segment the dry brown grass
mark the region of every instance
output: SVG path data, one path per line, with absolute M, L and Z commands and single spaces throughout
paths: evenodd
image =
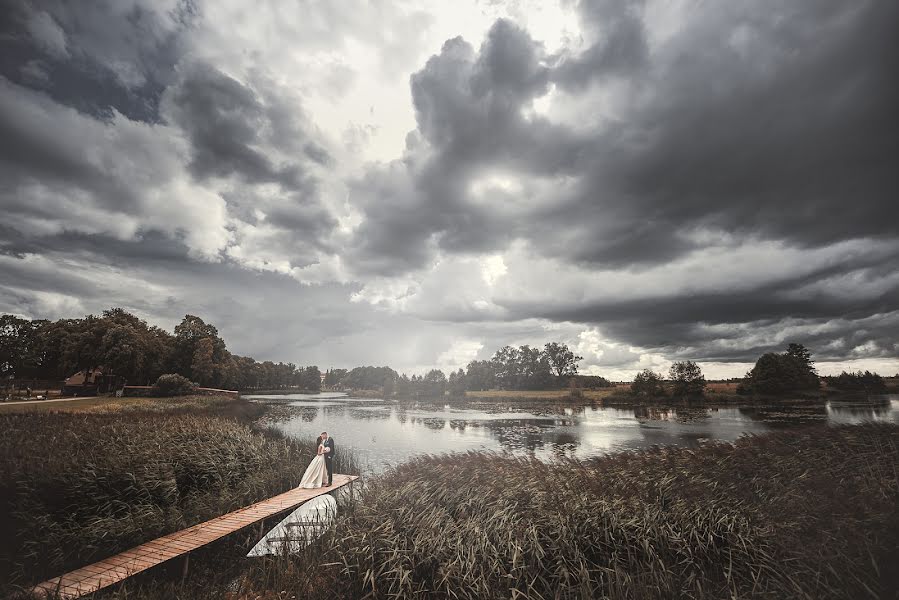
M 66 411 L 0 414 L 0 553 L 0 598 L 17 585 L 26 585 L 100 559 L 133 546 L 290 489 L 297 484 L 312 454 L 311 446 L 251 428 L 245 421 L 264 407 L 230 397 L 191 396 L 165 399 L 113 399 L 104 403 L 89 402 Z M 335 460 L 337 471 L 354 472 L 351 453 L 341 452 Z
M 735 394 L 739 384 L 735 382 L 708 382 L 706 388 L 707 392 Z
M 241 599 L 280 592 L 305 598 L 662 598 L 685 597 L 833 598 L 888 597 L 897 589 L 899 514 L 899 429 L 894 425 L 872 425 L 804 430 L 742 439 L 734 445 L 710 445 L 699 450 L 665 449 L 555 464 L 476 453 L 416 459 L 369 483 L 362 503 L 352 508 L 318 549 L 297 557 L 256 563 L 241 579 Z
M 125 397 L 119 398 L 108 396 L 81 398 L 61 401 L 26 403 L 0 403 L 0 414 L 46 413 L 51 412 L 109 414 L 132 411 L 163 413 L 185 412 L 202 413 L 217 413 L 224 409 L 247 404 L 233 395 L 190 395 L 164 398 L 152 397 Z

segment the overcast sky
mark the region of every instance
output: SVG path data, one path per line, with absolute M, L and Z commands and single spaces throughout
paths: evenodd
M 566 342 L 585 357 L 580 370 L 622 380 L 641 368 L 666 369 L 671 360 L 697 359 L 711 377 L 740 376 L 760 354 L 798 341 L 811 348 L 823 374 L 862 367 L 892 375 L 899 370 L 899 49 L 899 3 L 889 0 L 571 2 L 485 0 L 282 2 L 140 0 L 0 2 L 0 311 L 36 318 L 77 317 L 119 305 L 169 330 L 188 312 L 215 324 L 234 353 L 325 368 L 373 364 L 417 374 L 430 367 L 457 368 L 506 344 Z

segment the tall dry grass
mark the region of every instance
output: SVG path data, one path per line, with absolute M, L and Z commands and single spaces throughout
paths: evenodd
M 416 459 L 367 484 L 363 502 L 351 508 L 317 550 L 300 558 L 258 563 L 244 575 L 238 597 L 369 598 L 711 598 L 734 597 L 795 598 L 887 598 L 897 589 L 895 566 L 899 563 L 899 482 L 897 476 L 899 429 L 894 425 L 869 425 L 779 433 L 696 449 L 663 449 L 555 464 L 477 453 Z
M 236 419 L 202 413 L 205 407 L 189 402 L 175 404 L 176 415 L 156 408 L 148 411 L 130 410 L 100 413 L 42 413 L 0 415 L 0 576 L 0 580 L 11 585 L 31 583 L 102 558 L 141 543 L 296 487 L 312 454 L 312 447 L 266 432 L 257 431 Z M 352 467 L 340 453 L 335 459 L 338 470 Z M 218 407 L 226 414 L 243 413 L 237 405 Z

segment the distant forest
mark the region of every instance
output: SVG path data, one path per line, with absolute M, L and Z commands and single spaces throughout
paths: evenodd
M 49 380 L 61 380 L 81 370 L 99 369 L 123 378 L 130 385 L 151 385 L 163 374 L 177 373 L 202 386 L 232 389 L 257 389 L 295 387 L 318 390 L 321 383 L 320 371 L 316 366 L 302 367 L 289 363 L 267 361 L 259 362 L 252 358 L 231 354 L 214 326 L 193 315 L 186 315 L 173 334 L 154 326 L 120 308 L 103 311 L 101 316 L 90 315 L 79 319 L 62 319 L 57 321 L 24 319 L 8 314 L 0 316 L 0 376 Z
M 423 376 L 400 374 L 388 367 L 359 367 L 352 369 L 333 369 L 326 372 L 324 381 L 326 386 L 338 388 L 373 390 L 383 390 L 384 395 L 402 397 L 426 397 L 441 396 L 448 392 L 454 396 L 462 396 L 466 390 L 480 391 L 498 388 L 510 390 L 535 390 L 556 389 L 569 386 L 575 378 L 579 387 L 592 388 L 612 387 L 612 383 L 603 377 L 578 375 L 578 362 L 583 358 L 574 354 L 564 343 L 550 342 L 541 349 L 525 345 L 518 347 L 506 346 L 497 351 L 490 360 L 476 360 L 469 362 L 466 368 L 450 372 L 449 376 L 439 369 L 432 369 Z

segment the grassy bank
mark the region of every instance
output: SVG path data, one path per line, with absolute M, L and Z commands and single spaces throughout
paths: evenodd
M 566 388 L 551 390 L 502 390 L 466 391 L 465 398 L 470 400 L 503 401 L 525 400 L 529 401 L 536 400 L 550 400 L 557 401 L 570 399 L 591 401 L 600 400 L 610 395 L 616 388 L 590 389 L 579 389 L 573 398 L 571 389 Z
M 3 597 L 14 585 L 31 583 L 115 553 L 142 542 L 191 525 L 297 486 L 313 449 L 265 431 L 254 430 L 248 423 L 265 408 L 233 397 L 198 396 L 169 399 L 118 399 L 81 406 L 59 406 L 52 412 L 31 404 L 32 411 L 0 417 L 0 530 L 0 580 L 11 584 L 0 592 Z M 338 471 L 348 465 L 337 464 Z
M 899 508 L 899 427 L 871 424 L 780 433 L 742 439 L 734 445 L 710 445 L 699 450 L 665 449 L 549 465 L 537 461 L 473 454 L 417 459 L 368 484 L 363 501 L 346 515 L 318 550 L 296 560 L 286 559 L 257 563 L 241 578 L 242 597 L 361 598 L 411 597 L 421 595 L 462 598 L 615 598 L 728 597 L 813 598 L 888 597 L 897 587 Z

